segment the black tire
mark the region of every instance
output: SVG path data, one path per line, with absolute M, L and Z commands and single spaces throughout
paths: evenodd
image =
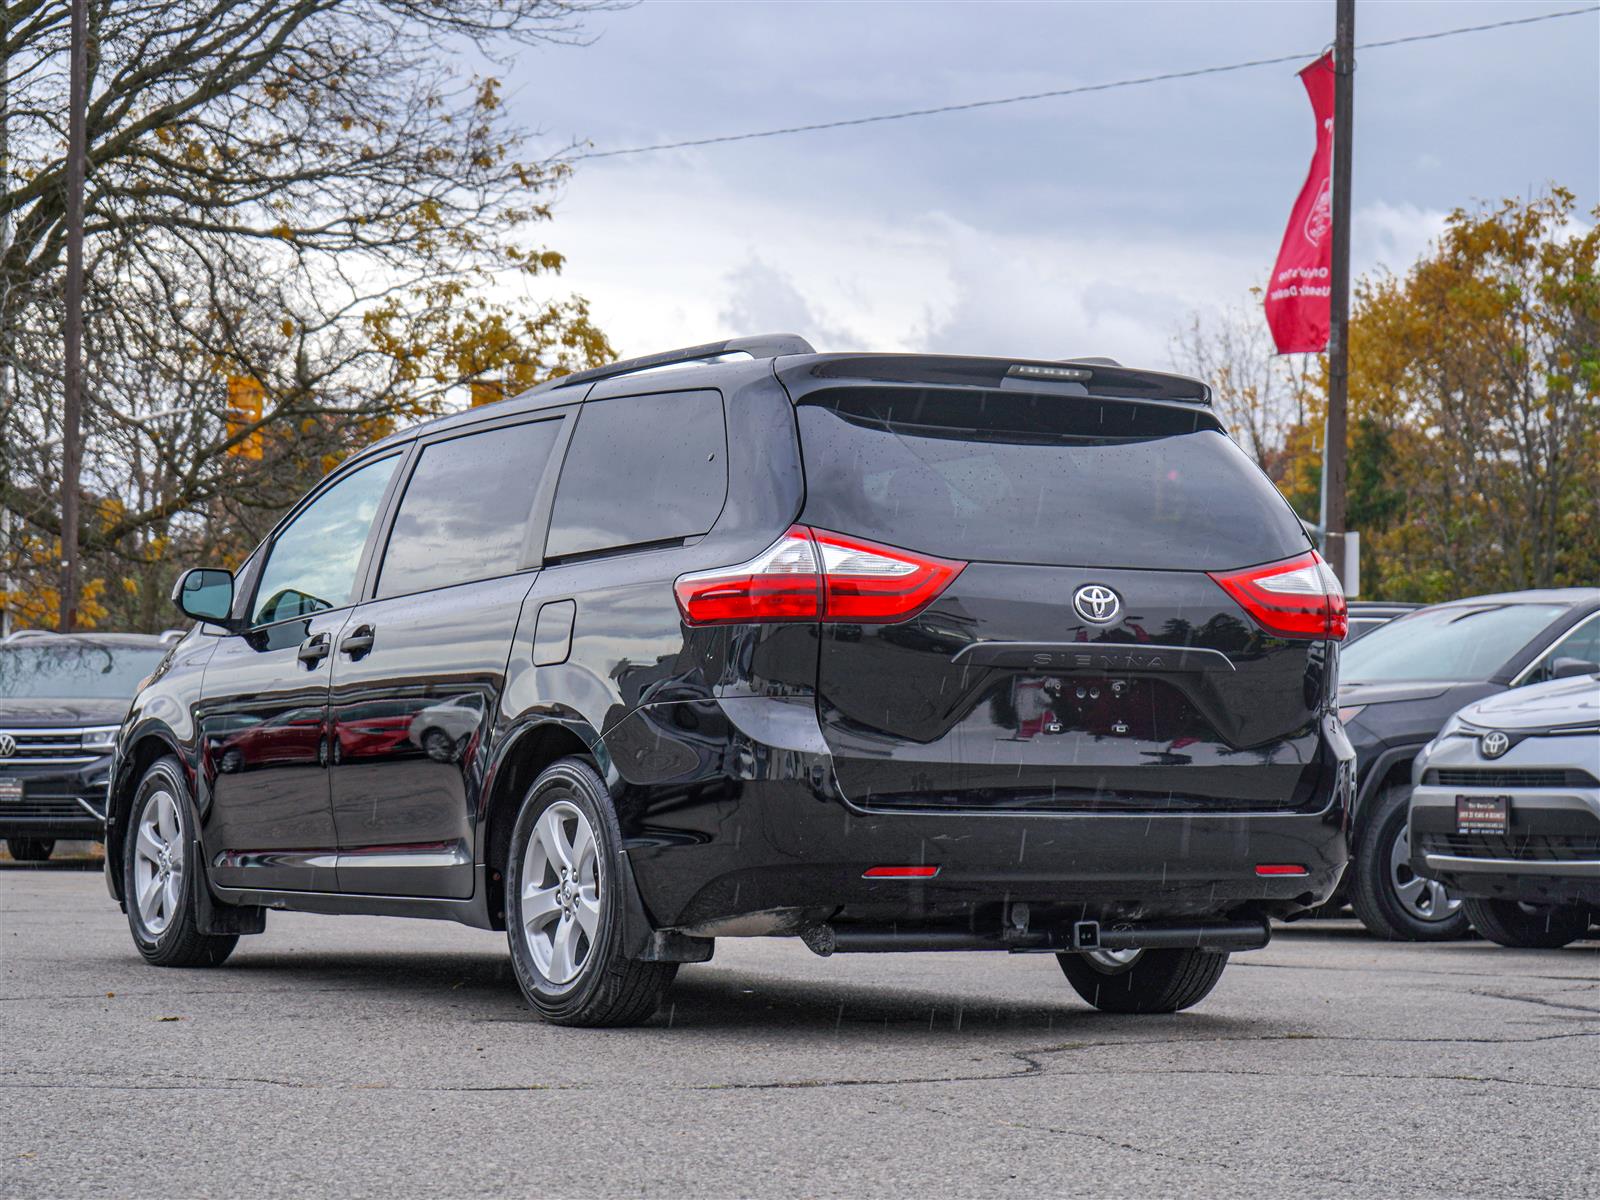
M 15 861 L 35 863 L 49 861 L 56 843 L 54 839 L 26 838 L 12 837 L 7 839 L 7 848 L 10 855 Z
M 1214 989 L 1229 959 L 1229 953 L 1194 949 L 1152 949 L 1143 951 L 1125 967 L 1103 964 L 1087 954 L 1066 953 L 1056 956 L 1065 977 L 1082 999 L 1101 1011 L 1129 1014 L 1173 1013 L 1196 1005 Z
M 1554 949 L 1563 947 L 1585 936 L 1590 926 L 1592 912 L 1585 906 L 1538 906 L 1500 899 L 1467 898 L 1462 906 L 1471 924 L 1482 936 L 1504 947 Z
M 1350 902 L 1357 916 L 1374 936 L 1393 941 L 1442 941 L 1466 938 L 1471 931 L 1467 916 L 1459 905 L 1454 907 L 1442 888 L 1422 881 L 1417 901 L 1409 903 L 1402 896 L 1393 858 L 1398 842 L 1408 838 L 1410 786 L 1384 787 L 1361 815 L 1350 873 Z M 1407 865 L 1398 868 L 1407 885 L 1415 879 Z
M 238 942 L 238 936 L 201 933 L 197 923 L 197 889 L 206 886 L 190 798 L 180 765 L 170 756 L 152 764 L 141 779 L 135 793 L 122 846 L 123 886 L 125 905 L 133 940 L 142 957 L 153 966 L 188 968 L 219 966 L 229 957 Z M 177 859 L 176 881 L 168 894 L 172 906 L 161 913 L 159 926 L 149 923 L 141 911 L 139 891 L 138 847 L 142 824 L 160 794 L 171 798 L 177 823 L 176 835 L 166 844 L 181 847 L 181 858 Z
M 537 777 L 524 799 L 512 833 L 507 862 L 505 905 L 508 939 L 517 980 L 531 1007 L 546 1021 L 557 1025 L 594 1027 L 635 1025 L 650 1019 L 676 974 L 677 964 L 644 962 L 627 958 L 623 952 L 624 893 L 617 882 L 624 867 L 620 829 L 606 788 L 589 763 L 570 757 L 552 764 Z M 582 875 L 594 878 L 594 934 L 590 938 L 576 915 L 584 888 L 574 888 L 571 910 L 544 907 L 543 920 L 569 928 L 577 974 L 573 978 L 552 980 L 535 956 L 548 953 L 542 939 L 549 930 L 552 947 L 558 934 L 546 924 L 527 932 L 524 925 L 524 875 L 535 834 L 547 812 L 555 807 L 564 828 L 581 829 L 572 811 L 581 813 L 593 838 L 593 859 Z M 541 877 L 535 884 L 546 897 L 560 888 L 559 877 L 540 848 L 534 851 Z M 553 971 L 558 965 L 552 948 L 548 965 Z

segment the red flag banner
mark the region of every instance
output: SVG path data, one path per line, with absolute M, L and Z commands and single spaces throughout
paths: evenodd
M 1331 173 L 1335 76 L 1331 51 L 1299 72 L 1315 115 L 1317 136 L 1310 168 L 1290 216 L 1264 302 L 1267 321 L 1279 353 L 1320 352 L 1326 349 L 1329 335 L 1331 240 Z

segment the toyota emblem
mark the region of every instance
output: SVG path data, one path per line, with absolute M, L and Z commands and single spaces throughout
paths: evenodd
M 1098 584 L 1088 584 L 1078 588 L 1073 597 L 1074 608 L 1084 620 L 1097 624 L 1104 624 L 1113 621 L 1120 611 L 1120 598 L 1111 588 Z
M 1480 741 L 1480 752 L 1485 759 L 1497 759 L 1506 753 L 1510 747 L 1511 743 L 1510 739 L 1506 733 L 1499 731 L 1493 731 L 1483 735 Z
M 9 758 L 14 755 L 17 749 L 17 743 L 12 735 L 4 733 L 0 733 L 0 758 Z

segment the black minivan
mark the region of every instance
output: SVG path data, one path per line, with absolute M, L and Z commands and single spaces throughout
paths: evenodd
M 546 1019 L 585 1026 L 649 1018 L 681 963 L 708 960 L 718 936 L 797 935 L 816 953 L 944 949 L 1050 953 L 1089 1004 L 1120 1012 L 1176 1011 L 1207 995 L 1232 952 L 1266 945 L 1270 918 L 1294 916 L 1326 900 L 1344 868 L 1353 754 L 1333 709 L 1345 602 L 1288 505 L 1218 424 L 1203 383 L 1104 363 L 814 352 L 801 338 L 779 335 L 698 346 L 565 376 L 512 399 L 392 436 L 351 458 L 292 510 L 238 572 L 191 570 L 173 597 L 198 622 L 143 689 L 119 735 L 109 814 L 107 876 L 143 956 L 156 965 L 216 965 L 274 909 L 445 918 L 507 933 L 518 980 Z

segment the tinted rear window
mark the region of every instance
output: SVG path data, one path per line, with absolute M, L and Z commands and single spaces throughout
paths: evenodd
M 545 557 L 552 558 L 675 540 L 709 532 L 721 511 L 727 492 L 726 438 L 721 395 L 714 391 L 691 391 L 592 400 L 584 403 L 557 488 Z
M 1071 396 L 968 390 L 935 391 L 850 389 L 813 394 L 798 409 L 807 488 L 807 523 L 965 560 L 1136 568 L 1224 569 L 1271 561 L 1306 551 L 1309 542 L 1299 522 L 1273 486 L 1206 413 Z

